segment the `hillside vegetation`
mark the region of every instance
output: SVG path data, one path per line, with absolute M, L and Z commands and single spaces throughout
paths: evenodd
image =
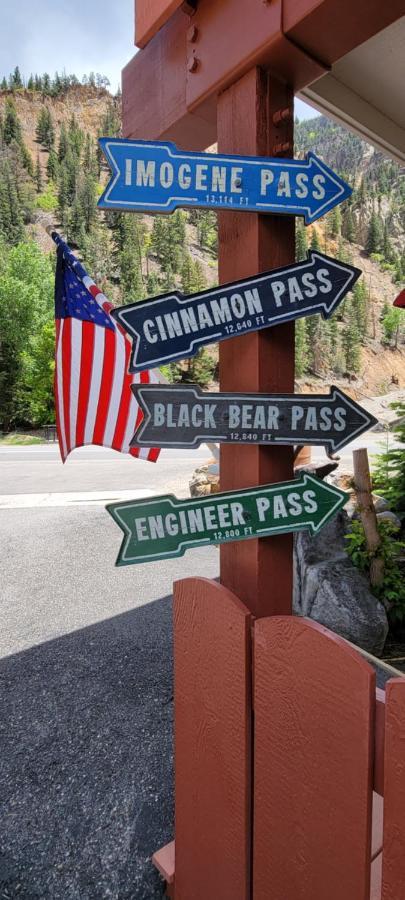
M 179 286 L 186 294 L 201 290 L 217 281 L 217 239 L 216 214 L 210 211 L 177 212 L 166 218 L 97 211 L 97 199 L 108 174 L 97 145 L 97 136 L 120 133 L 120 96 L 112 97 L 102 76 L 90 74 L 82 85 L 75 76 L 32 76 L 24 86 L 18 68 L 0 87 L 0 427 L 7 429 L 21 425 L 38 425 L 53 421 L 52 381 L 53 361 L 53 246 L 45 227 L 52 223 L 77 247 L 89 271 L 107 295 L 118 303 L 132 302 Z M 298 389 L 320 390 L 332 381 L 348 386 L 353 395 L 386 393 L 390 386 L 403 384 L 405 373 L 404 326 L 400 311 L 392 308 L 392 302 L 405 280 L 404 230 L 405 186 L 398 167 L 363 142 L 322 116 L 296 126 L 297 155 L 313 150 L 354 186 L 353 198 L 308 230 L 297 220 L 297 259 L 303 258 L 309 246 L 358 265 L 365 274 L 329 323 L 315 317 L 297 322 L 296 352 Z M 207 383 L 215 381 L 217 354 L 214 347 L 179 366 L 168 367 L 168 376 Z

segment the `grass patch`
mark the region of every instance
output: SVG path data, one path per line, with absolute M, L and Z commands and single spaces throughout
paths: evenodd
M 39 437 L 34 435 L 18 433 L 19 432 L 13 432 L 2 436 L 0 434 L 0 446 L 24 445 L 39 444 L 45 442 Z

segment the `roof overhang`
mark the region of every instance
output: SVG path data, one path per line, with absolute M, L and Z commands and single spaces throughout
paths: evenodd
M 404 16 L 344 56 L 332 65 L 331 71 L 301 90 L 298 94 L 301 98 L 359 135 L 364 139 L 400 163 L 405 164 L 405 20 Z

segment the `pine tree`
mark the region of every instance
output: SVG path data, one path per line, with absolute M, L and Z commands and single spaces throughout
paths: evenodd
M 37 157 L 34 176 L 36 186 L 36 190 L 39 195 L 43 191 L 43 186 L 42 173 L 40 164 L 39 153 Z
M 27 89 L 30 91 L 34 91 L 35 89 L 35 84 L 34 79 L 32 74 L 31 74 L 28 80 Z
M 43 142 L 46 149 L 50 150 L 54 146 L 55 136 L 55 132 L 52 117 L 50 110 L 46 107 L 45 114 L 44 140 Z
M 11 171 L 8 161 L 2 164 L 0 171 L 0 232 L 9 244 L 16 244 L 23 240 L 24 236 L 24 227 L 15 178 Z
M 193 293 L 194 277 L 194 269 L 192 257 L 189 253 L 186 253 L 184 257 L 182 266 L 181 271 L 181 284 L 183 293 L 186 295 Z
M 353 312 L 351 309 L 348 321 L 344 329 L 342 342 L 345 361 L 346 371 L 351 374 L 359 374 L 361 360 L 360 341 L 360 335 L 357 323 Z
M 321 245 L 319 235 L 317 228 L 314 225 L 312 228 L 311 241 L 310 246 L 312 250 L 316 251 L 321 252 Z
M 66 129 L 65 125 L 62 121 L 59 138 L 58 160 L 60 164 L 65 158 L 68 151 L 68 141 Z
M 306 329 L 306 320 L 302 318 L 297 320 L 295 330 L 295 371 L 298 378 L 302 377 L 308 370 L 308 345 Z
M 342 216 L 341 211 L 339 206 L 335 206 L 329 215 L 330 215 L 329 229 L 329 233 L 332 238 L 337 238 L 341 234 L 342 226 Z
M 337 374 L 341 374 L 344 368 L 343 364 L 342 355 L 340 335 L 338 322 L 335 316 L 332 316 L 329 320 L 329 331 L 330 353 L 330 369 Z
M 159 292 L 159 281 L 156 274 L 153 272 L 147 276 L 146 283 L 146 295 L 148 298 L 152 298 L 156 296 Z
M 371 216 L 366 242 L 365 249 L 369 256 L 373 253 L 379 253 L 382 247 L 383 235 L 383 229 L 381 220 L 377 214 L 374 211 Z
M 65 226 L 67 221 L 68 209 L 70 200 L 69 189 L 69 175 L 65 164 L 63 163 L 59 170 L 58 187 L 58 207 L 62 225 Z
M 366 284 L 363 277 L 354 284 L 352 294 L 351 307 L 362 341 L 367 334 L 368 330 L 368 301 Z
M 14 102 L 10 97 L 6 99 L 3 132 L 3 139 L 6 144 L 10 144 L 14 139 L 17 143 L 21 143 L 22 137 L 21 126 Z
M 97 203 L 96 186 L 92 176 L 87 174 L 84 178 L 78 190 L 78 200 L 82 213 L 83 223 L 85 231 L 89 233 L 95 221 L 97 212 Z
M 58 158 L 56 153 L 52 148 L 49 153 L 47 164 L 47 175 L 49 179 L 54 181 L 57 179 L 58 171 Z
M 345 238 L 351 243 L 355 242 L 356 238 L 356 224 L 351 204 L 346 209 L 344 216 L 342 224 L 342 233 Z
M 45 109 L 46 108 L 42 107 L 39 112 L 36 127 L 36 139 L 40 144 L 44 144 L 45 126 Z
M 8 90 L 8 86 L 7 79 L 3 76 L 0 87 L 1 91 L 6 91 Z
M 30 177 L 34 177 L 34 169 L 31 154 L 23 141 L 20 142 L 19 149 L 19 153 L 22 167 L 24 168 Z
M 393 259 L 393 250 L 390 238 L 389 229 L 389 223 L 387 219 L 384 224 L 383 235 L 382 250 L 385 262 L 391 263 Z
M 387 451 L 377 457 L 377 464 L 373 472 L 373 488 L 380 492 L 388 501 L 393 510 L 403 518 L 405 513 L 405 404 L 399 401 L 390 405 L 396 411 L 396 422 L 393 427 L 394 437 L 400 446 L 385 450 Z
M 131 303 L 143 299 L 144 295 L 144 288 L 141 268 L 139 262 L 139 257 L 135 248 L 128 244 L 121 252 L 119 257 L 120 271 L 120 278 L 123 303 Z
M 21 89 L 23 86 L 23 82 L 21 76 L 20 71 L 18 66 L 16 66 L 10 80 L 10 86 L 14 89 Z
M 295 239 L 296 253 L 296 257 L 297 261 L 301 261 L 307 259 L 307 252 L 308 248 L 307 235 L 306 229 L 301 221 L 297 221 L 296 226 L 296 235 Z
M 87 132 L 85 139 L 83 155 L 83 159 L 82 166 L 85 173 L 92 175 L 96 177 L 97 173 L 97 169 L 94 156 L 92 144 L 92 140 L 91 135 Z

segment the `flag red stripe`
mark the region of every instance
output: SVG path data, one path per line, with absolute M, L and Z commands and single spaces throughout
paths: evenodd
M 123 384 L 120 406 L 113 438 L 112 446 L 114 449 L 121 450 L 123 444 L 132 396 L 131 386 L 134 376 L 128 373 L 128 368 L 131 349 L 130 343 L 126 339 L 125 346 L 125 373 Z
M 105 328 L 105 342 L 103 368 L 99 395 L 98 406 L 93 435 L 93 444 L 103 445 L 103 439 L 110 398 L 113 375 L 115 355 L 115 333 Z M 96 359 L 93 364 L 98 364 Z
M 84 321 L 82 324 L 82 345 L 79 388 L 76 434 L 76 446 L 80 446 L 84 444 L 84 439 L 92 372 L 95 335 L 95 327 L 93 323 Z
M 62 337 L 62 361 L 63 383 L 63 407 L 67 453 L 71 450 L 75 443 L 71 444 L 70 431 L 70 395 L 71 373 L 71 318 L 64 318 Z

